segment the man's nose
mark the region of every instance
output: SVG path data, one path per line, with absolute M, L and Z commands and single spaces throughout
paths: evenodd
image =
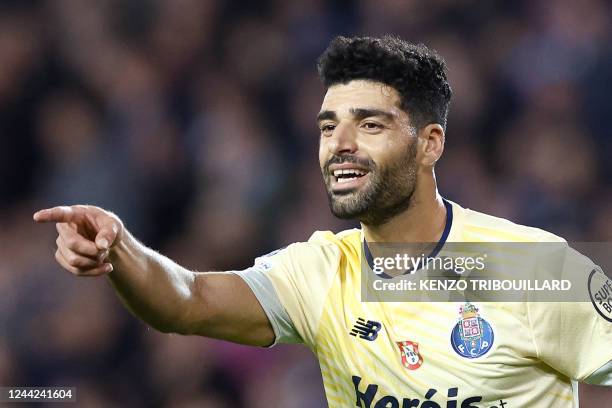
M 357 141 L 357 134 L 354 128 L 348 124 L 338 124 L 334 130 L 333 134 L 332 134 L 329 146 L 330 153 L 338 156 L 344 153 L 354 153 L 358 150 Z

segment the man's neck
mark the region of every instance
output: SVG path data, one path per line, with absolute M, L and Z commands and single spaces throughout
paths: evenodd
M 441 197 L 434 188 L 429 194 L 415 194 L 409 207 L 404 211 L 382 225 L 376 226 L 361 225 L 364 232 L 364 236 L 367 242 L 385 242 L 402 243 L 406 242 L 425 243 L 431 243 L 439 241 L 443 233 L 446 222 L 447 210 Z

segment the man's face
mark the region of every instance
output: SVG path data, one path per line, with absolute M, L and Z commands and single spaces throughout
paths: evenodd
M 358 219 L 366 225 L 380 225 L 409 207 L 417 180 L 416 146 L 416 130 L 412 127 L 407 113 L 400 108 L 400 95 L 396 90 L 381 83 L 363 80 L 355 80 L 348 83 L 331 86 L 325 95 L 318 118 L 318 124 L 321 131 L 319 157 L 322 172 L 333 214 L 341 219 Z

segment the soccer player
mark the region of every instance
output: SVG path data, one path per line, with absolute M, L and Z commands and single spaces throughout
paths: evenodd
M 319 161 L 332 212 L 339 218 L 360 220 L 361 228 L 339 232 L 315 232 L 307 242 L 295 243 L 255 260 L 254 266 L 246 270 L 223 272 L 191 272 L 136 241 L 117 216 L 98 207 L 81 205 L 44 209 L 33 215 L 36 222 L 55 222 L 58 230 L 56 261 L 76 276 L 106 275 L 127 307 L 147 323 L 161 331 L 199 335 L 252 345 L 269 346 L 279 343 L 305 343 L 319 359 L 328 402 L 331 407 L 421 407 L 425 408 L 516 407 L 570 407 L 577 401 L 574 380 L 612 386 L 612 317 L 589 302 L 561 303 L 361 302 L 361 259 L 368 242 L 437 243 L 436 249 L 453 242 L 564 242 L 552 234 L 464 208 L 439 196 L 433 169 L 443 153 L 447 113 L 451 94 L 443 59 L 423 45 L 414 45 L 395 38 L 337 38 L 333 40 L 318 62 L 319 73 L 327 89 L 317 120 L 320 130 Z M 593 267 L 587 261 L 584 266 L 585 277 Z

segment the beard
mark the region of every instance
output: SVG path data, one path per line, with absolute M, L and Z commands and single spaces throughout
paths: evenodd
M 323 170 L 324 181 L 328 195 L 329 204 L 333 215 L 341 219 L 356 219 L 365 225 L 378 226 L 383 224 L 410 207 L 417 181 L 416 142 L 410 144 L 401 159 L 384 167 L 379 167 L 374 161 L 349 155 L 334 156 L 326 164 Z M 330 186 L 333 175 L 329 170 L 329 166 L 336 163 L 353 163 L 358 164 L 369 170 L 367 184 L 356 191 L 351 191 L 343 193 L 334 193 Z

